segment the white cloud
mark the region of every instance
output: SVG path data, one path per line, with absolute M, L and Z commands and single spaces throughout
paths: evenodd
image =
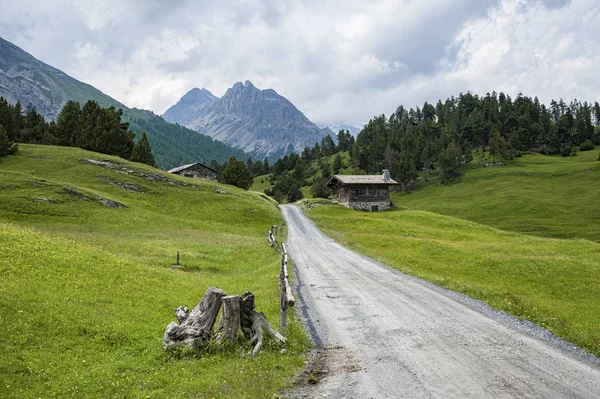
M 436 0 L 318 1 L 296 2 L 248 0 L 243 2 L 226 0 L 220 2 L 108 1 L 77 2 L 78 6 L 67 0 L 43 1 L 3 0 L 3 12 L 0 16 L 0 36 L 15 43 L 44 61 L 96 87 L 129 106 L 147 108 L 161 114 L 192 87 L 204 87 L 221 96 L 236 81 L 251 80 L 257 87 L 274 89 L 289 99 L 312 120 L 323 123 L 338 121 L 359 124 L 378 114 L 391 112 L 399 105 L 410 107 L 467 91 L 483 94 L 492 90 L 538 95 L 543 102 L 555 97 L 600 100 L 599 79 L 600 11 L 595 0 L 463 0 L 442 3 Z

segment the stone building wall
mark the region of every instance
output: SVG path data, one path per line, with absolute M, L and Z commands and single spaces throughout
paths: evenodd
M 333 189 L 332 196 L 332 202 L 341 204 L 351 209 L 367 211 L 380 211 L 392 208 L 389 193 L 389 187 L 373 186 L 341 186 Z
M 392 203 L 389 201 L 371 201 L 367 202 L 351 202 L 348 204 L 343 204 L 352 209 L 356 210 L 369 211 L 380 211 L 389 209 L 392 207 Z

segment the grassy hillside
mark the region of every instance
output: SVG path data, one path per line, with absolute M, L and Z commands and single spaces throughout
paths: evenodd
M 282 221 L 276 206 L 255 194 L 214 183 L 195 182 L 113 157 L 71 148 L 21 145 L 18 155 L 0 158 L 0 322 L 0 353 L 0 397 L 181 397 L 269 397 L 284 387 L 302 364 L 308 342 L 297 323 L 291 323 L 287 353 L 272 345 L 255 358 L 250 357 L 248 346 L 223 351 L 213 350 L 199 358 L 176 359 L 165 355 L 161 346 L 164 329 L 174 319 L 173 310 L 180 305 L 195 306 L 208 286 L 218 286 L 230 294 L 240 294 L 249 289 L 256 294 L 258 310 L 264 311 L 273 325 L 278 328 L 278 258 L 267 245 L 265 235 L 268 226 Z M 128 208 L 110 208 L 103 205 L 98 197 L 124 204 Z M 176 251 L 180 251 L 184 271 L 167 267 L 175 262 Z M 82 162 L 87 159 L 112 162 L 110 167 Z M 66 193 L 65 188 L 83 195 L 88 199 Z M 217 188 L 227 190 L 227 195 L 214 193 Z
M 377 213 L 369 213 L 352 211 L 337 205 L 326 205 L 312 209 L 308 214 L 326 233 L 343 244 L 406 273 L 414 275 L 482 300 L 494 307 L 530 320 L 546 328 L 595 354 L 600 356 L 600 326 L 598 316 L 600 312 L 600 244 L 585 240 L 564 240 L 543 238 L 503 231 L 460 219 L 421 211 L 396 210 Z
M 504 167 L 492 167 L 469 170 L 449 186 L 430 185 L 407 195 L 396 193 L 391 197 L 397 206 L 417 210 L 424 210 L 457 217 L 506 230 L 547 237 L 568 238 L 583 238 L 600 242 L 600 215 L 598 204 L 600 196 L 600 163 L 598 159 L 598 151 L 579 152 L 576 157 L 545 156 L 540 154 L 522 156 Z

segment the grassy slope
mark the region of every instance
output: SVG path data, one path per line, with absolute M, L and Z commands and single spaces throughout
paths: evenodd
M 249 348 L 214 351 L 197 359 L 175 359 L 165 356 L 160 344 L 166 324 L 175 319 L 171 311 L 179 305 L 195 306 L 208 286 L 216 285 L 232 295 L 251 290 L 257 295 L 257 305 L 274 325 L 278 325 L 277 257 L 266 244 L 265 228 L 282 220 L 276 206 L 256 195 L 228 186 L 199 182 L 192 187 L 156 182 L 80 162 L 84 157 L 125 162 L 117 158 L 70 148 L 21 145 L 18 155 L 0 159 L 0 276 L 0 353 L 0 397 L 67 396 L 78 393 L 83 397 L 268 397 L 288 383 L 302 363 L 307 340 L 296 323 L 292 323 L 287 354 L 279 354 L 279 348 L 269 347 L 255 359 L 247 355 Z M 65 185 L 89 196 L 97 195 L 126 204 L 128 209 L 112 209 L 62 193 Z M 109 184 L 102 176 L 143 187 L 147 193 L 136 193 Z M 178 249 L 186 271 L 170 270 Z M 161 173 L 142 165 L 126 163 L 126 167 L 143 172 Z M 31 200 L 44 197 L 56 201 L 50 204 Z M 229 195 L 215 195 L 215 188 L 225 188 Z M 175 181 L 190 182 L 185 178 L 171 177 Z
M 600 354 L 600 244 L 585 240 L 566 240 L 543 238 L 502 231 L 461 219 L 420 211 L 396 210 L 378 213 L 355 212 L 336 205 L 315 207 L 309 214 L 324 231 L 339 242 L 408 274 L 418 276 L 450 289 L 457 290 L 484 301 L 494 307 L 531 320 L 599 356 Z
M 304 179 L 310 184 L 300 188 L 305 198 L 312 198 L 310 191 L 310 186 L 315 178 L 318 178 L 322 176 L 321 172 L 318 167 L 318 162 L 316 161 L 310 161 L 307 167 L 307 172 L 308 176 Z M 270 184 L 269 178 L 272 174 L 267 174 L 265 175 L 255 176 L 254 183 L 250 189 L 261 193 L 268 188 L 273 188 L 274 185 Z M 350 157 L 348 152 L 343 152 L 341 155 L 344 167 L 340 170 L 340 174 L 351 174 L 348 165 L 350 165 Z M 333 165 L 336 155 L 332 155 L 328 157 L 330 166 Z
M 576 157 L 545 156 L 538 154 L 518 158 L 508 166 L 470 170 L 449 186 L 431 185 L 407 195 L 394 194 L 392 198 L 397 206 L 412 209 L 424 210 L 465 219 L 506 230 L 547 237 L 568 238 L 583 238 L 600 242 L 600 212 L 598 212 L 598 200 L 600 196 L 600 164 L 598 160 L 598 151 L 579 152 Z

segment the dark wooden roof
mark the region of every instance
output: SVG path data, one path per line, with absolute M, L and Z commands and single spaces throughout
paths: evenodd
M 325 186 L 327 187 L 338 184 L 345 185 L 377 185 L 382 186 L 397 185 L 398 183 L 391 179 L 385 180 L 383 175 L 334 175 Z
M 220 174 L 220 172 L 219 172 L 214 169 L 199 162 L 195 163 L 194 163 L 177 167 L 172 169 L 168 170 L 168 173 L 177 173 L 192 167 L 195 166 L 200 166 L 210 170 L 218 174 Z

